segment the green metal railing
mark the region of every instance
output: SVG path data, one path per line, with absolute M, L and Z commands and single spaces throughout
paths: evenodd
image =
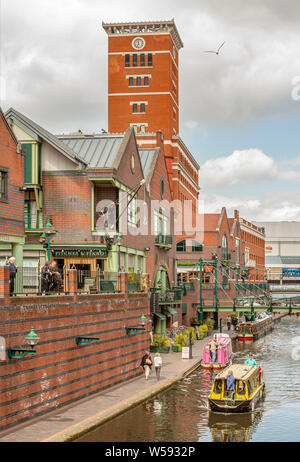
M 154 294 L 158 294 L 158 300 L 159 304 L 180 304 L 182 299 L 182 292 L 181 288 L 163 289 L 156 289 L 154 288 L 149 290 Z
M 171 248 L 172 246 L 173 240 L 171 235 L 166 235 L 160 234 L 156 236 L 155 237 L 155 245 L 162 248 Z

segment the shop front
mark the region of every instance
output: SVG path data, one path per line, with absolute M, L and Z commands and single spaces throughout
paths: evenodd
M 97 287 L 99 279 L 100 280 L 108 278 L 108 251 L 106 245 L 98 246 L 100 245 L 86 246 L 80 245 L 76 246 L 72 245 L 51 245 L 52 260 L 56 261 L 58 268 L 63 278 L 64 276 L 64 272 L 69 269 L 77 269 L 78 287 L 79 290 L 88 290 L 89 287 Z

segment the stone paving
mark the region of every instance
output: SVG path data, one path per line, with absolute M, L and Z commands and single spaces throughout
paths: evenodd
M 181 353 L 170 352 L 166 354 L 161 354 L 163 362 L 160 381 L 156 379 L 154 370 L 147 382 L 143 376 L 131 380 L 119 386 L 112 387 L 104 392 L 100 392 L 63 408 L 51 412 L 44 416 L 32 419 L 29 423 L 24 423 L 0 433 L 0 442 L 56 442 L 71 441 L 102 423 L 147 399 L 172 385 L 194 369 L 199 366 L 201 360 L 203 345 L 207 339 L 195 341 L 193 346 L 191 359 L 182 359 Z M 236 334 L 232 332 L 231 336 L 236 338 Z

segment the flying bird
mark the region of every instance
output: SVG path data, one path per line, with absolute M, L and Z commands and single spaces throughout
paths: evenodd
M 225 44 L 225 40 L 219 47 L 217 51 L 205 51 L 203 52 L 209 53 L 213 53 L 217 55 L 219 54 L 220 50 L 223 46 Z

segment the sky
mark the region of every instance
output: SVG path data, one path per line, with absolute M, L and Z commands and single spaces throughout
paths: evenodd
M 67 133 L 79 130 L 90 133 L 107 129 L 107 37 L 101 22 L 145 21 L 174 19 L 184 45 L 180 52 L 180 135 L 200 166 L 200 198 L 207 213 L 219 212 L 224 205 L 230 216 L 236 208 L 246 219 L 261 221 L 300 220 L 300 142 L 299 138 L 300 112 L 300 2 L 296 0 L 252 0 L 248 2 L 241 0 L 154 0 L 150 2 L 113 0 L 0 0 L 0 104 L 3 110 L 13 107 L 53 133 Z M 219 55 L 204 52 L 216 49 L 225 41 Z

